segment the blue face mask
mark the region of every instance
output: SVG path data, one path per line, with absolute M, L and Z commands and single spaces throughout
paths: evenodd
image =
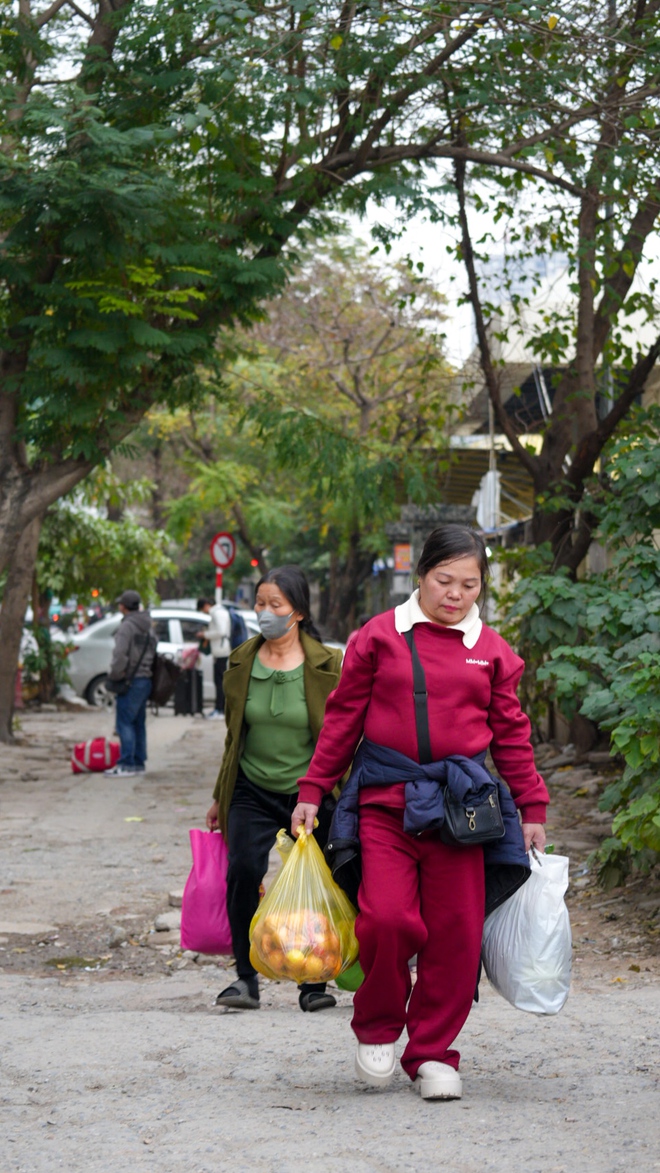
M 280 638 L 290 630 L 289 625 L 289 621 L 294 613 L 293 609 L 289 614 L 285 616 L 276 615 L 271 611 L 266 609 L 257 615 L 257 620 L 261 633 L 267 640 Z

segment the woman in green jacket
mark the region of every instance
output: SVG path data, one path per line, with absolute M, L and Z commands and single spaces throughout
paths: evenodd
M 255 606 L 261 633 L 232 652 L 224 679 L 227 732 L 223 758 L 206 824 L 211 831 L 220 828 L 228 845 L 227 904 L 238 979 L 218 995 L 216 1004 L 230 1008 L 250 1009 L 259 1007 L 258 977 L 249 959 L 249 926 L 259 902 L 259 888 L 268 867 L 268 858 L 279 828 L 288 828 L 298 795 L 297 781 L 307 770 L 323 721 L 326 700 L 339 681 L 342 651 L 324 646 L 310 616 L 309 586 L 303 572 L 294 565 L 271 569 L 257 584 Z M 337 1004 L 324 985 L 305 983 L 299 987 L 299 1004 L 304 1011 L 317 1011 Z M 320 809 L 318 835 L 322 843 L 328 831 L 332 803 L 327 810 Z

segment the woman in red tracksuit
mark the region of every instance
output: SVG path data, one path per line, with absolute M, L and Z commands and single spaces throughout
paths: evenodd
M 413 694 L 411 652 L 404 634 L 411 629 L 426 679 L 430 736 L 433 762 L 458 754 L 472 758 L 488 749 L 521 815 L 525 849 L 544 849 L 547 790 L 535 767 L 528 723 L 515 693 L 525 664 L 499 635 L 481 622 L 477 600 L 482 596 L 489 571 L 482 537 L 467 527 L 446 524 L 434 531 L 426 542 L 417 568 L 419 587 L 405 604 L 369 620 L 347 649 L 340 683 L 327 702 L 323 728 L 307 774 L 299 783 L 299 802 L 292 815 L 293 834 L 302 823 L 309 832 L 321 800 L 345 773 L 362 738 L 419 762 Z M 384 1087 L 394 1078 L 396 1041 L 406 1026 L 409 1040 L 400 1062 L 425 1099 L 460 1098 L 459 1052 L 451 1047 L 469 1014 L 477 981 L 484 916 L 484 848 L 443 843 L 436 832 L 414 837 L 402 829 L 405 806 L 404 783 L 363 787 L 359 793 L 359 832 L 362 872 L 356 928 L 365 980 L 355 996 L 352 1026 L 358 1040 L 356 1071 L 364 1083 Z M 417 980 L 411 995 L 409 959 L 417 953 Z

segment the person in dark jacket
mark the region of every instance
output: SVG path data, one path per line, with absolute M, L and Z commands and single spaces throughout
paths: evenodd
M 227 905 L 238 979 L 218 995 L 216 1005 L 232 1009 L 257 1009 L 260 1003 L 257 974 L 250 960 L 249 926 L 259 903 L 259 891 L 278 830 L 288 826 L 297 798 L 297 777 L 307 768 L 321 727 L 326 699 L 339 680 L 342 651 L 324 646 L 310 616 L 309 586 L 303 572 L 296 565 L 271 569 L 256 586 L 255 609 L 262 634 L 247 641 L 232 651 L 224 681 L 227 734 L 214 799 L 205 819 L 209 829 L 221 829 L 228 846 Z M 304 1011 L 317 1011 L 336 1006 L 336 1000 L 323 983 L 303 983 L 299 988 L 299 1006 Z M 324 845 L 333 799 L 325 801 L 316 835 Z
M 395 1069 L 395 1042 L 406 1027 L 409 1039 L 400 1063 L 424 1099 L 457 1099 L 462 1093 L 458 1052 L 452 1045 L 469 1014 L 478 977 L 486 895 L 484 847 L 443 842 L 433 782 L 458 764 L 479 777 L 487 749 L 510 791 L 511 809 L 503 812 L 509 837 L 516 837 L 493 862 L 525 872 L 529 847 L 543 850 L 547 790 L 535 767 L 528 722 L 515 693 L 525 664 L 499 635 L 482 623 L 478 606 L 489 571 L 482 537 L 467 527 L 448 525 L 435 529 L 426 542 L 417 568 L 419 587 L 407 602 L 369 621 L 348 646 L 340 684 L 327 702 L 324 724 L 309 769 L 299 783 L 300 800 L 292 815 L 292 833 L 312 826 L 317 807 L 351 763 L 362 740 L 345 801 L 356 801 L 362 870 L 356 926 L 364 982 L 355 994 L 352 1026 L 357 1038 L 356 1072 L 363 1083 L 383 1087 L 391 1082 Z M 426 696 L 430 756 L 420 755 L 415 697 Z M 413 691 L 413 644 L 424 672 L 427 692 Z M 418 804 L 420 792 L 430 798 L 434 824 L 425 830 L 428 803 Z M 412 989 L 408 961 L 417 953 L 417 982 Z
M 109 682 L 120 684 L 116 697 L 116 728 L 121 744 L 120 758 L 114 767 L 104 772 L 106 776 L 123 777 L 145 773 L 147 756 L 146 737 L 146 707 L 151 691 L 153 664 L 157 643 L 149 611 L 140 610 L 140 595 L 136 590 L 124 590 L 118 601 L 118 608 L 123 617 L 114 637 L 114 650 L 108 674 Z

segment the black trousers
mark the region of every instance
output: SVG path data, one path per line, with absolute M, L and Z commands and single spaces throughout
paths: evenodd
M 228 849 L 227 906 L 238 978 L 253 978 L 256 972 L 249 960 L 249 926 L 259 903 L 259 887 L 267 871 L 270 851 L 281 828 L 290 829 L 291 815 L 298 801 L 298 792 L 291 794 L 280 794 L 268 791 L 251 782 L 239 771 L 228 814 L 227 845 Z M 335 799 L 325 798 L 318 812 L 319 827 L 315 830 L 315 836 L 322 849 L 327 841 Z
M 228 657 L 214 657 L 213 661 L 215 690 L 216 694 L 215 709 L 223 715 L 225 706 L 225 698 L 223 684 L 223 677 L 227 667 L 228 661 Z

